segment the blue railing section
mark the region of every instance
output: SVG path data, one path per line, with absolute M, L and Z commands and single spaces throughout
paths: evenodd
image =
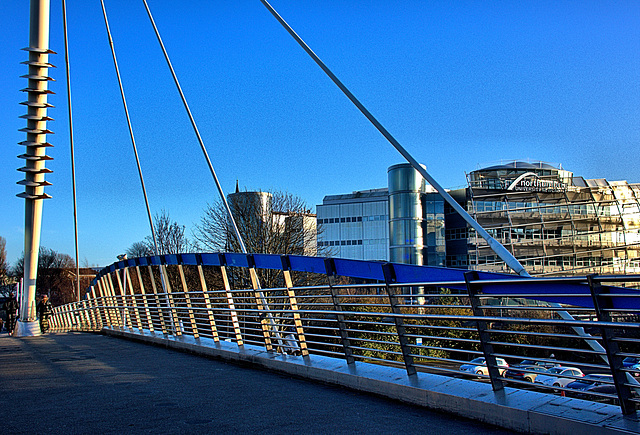
M 385 282 L 383 267 L 386 262 L 290 255 L 223 253 L 184 253 L 135 258 L 116 262 L 100 271 L 92 284 L 93 286 L 101 276 L 128 267 L 143 266 L 180 265 L 226 266 L 263 269 L 282 270 L 284 261 L 288 262 L 291 271 L 327 274 L 327 259 L 333 262 L 336 275 L 344 277 Z M 505 285 L 512 297 L 590 308 L 595 308 L 589 287 L 584 278 L 526 278 L 516 275 L 477 271 L 477 280 L 483 282 L 482 290 L 485 295 L 499 295 L 505 293 Z M 395 282 L 399 284 L 414 284 L 419 283 L 425 286 L 459 281 L 460 285 L 448 284 L 447 288 L 466 291 L 465 276 L 471 270 L 394 263 Z M 636 310 L 640 308 L 640 290 L 611 286 L 603 286 L 602 292 L 613 296 L 611 308 Z M 640 278 L 632 275 L 627 277 L 625 281 L 638 282 Z M 608 281 L 608 276 L 600 276 L 600 281 Z M 619 280 L 618 276 L 610 276 L 610 280 Z

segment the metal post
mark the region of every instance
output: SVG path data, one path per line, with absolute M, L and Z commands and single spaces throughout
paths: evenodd
M 334 260 L 331 258 L 326 258 L 324 261 L 332 300 L 335 312 L 340 312 L 343 310 L 340 302 L 338 293 L 334 286 L 336 285 L 336 270 Z M 347 328 L 343 314 L 337 314 L 336 316 L 340 334 L 341 341 L 346 360 L 349 365 L 355 364 L 355 360 L 353 354 Z
M 198 328 L 196 322 L 194 311 L 192 306 L 188 288 L 185 277 L 182 264 L 179 264 L 178 267 L 180 277 L 189 318 L 192 329 L 193 337 L 197 339 L 199 336 Z M 179 263 L 183 262 L 179 255 Z
M 137 302 L 136 297 L 132 283 L 130 274 L 128 271 L 129 267 L 127 266 L 125 270 L 126 271 L 125 275 L 126 279 L 126 282 L 128 286 L 132 302 L 133 310 L 135 314 L 136 322 L 138 328 L 141 332 L 143 328 L 139 308 Z
M 627 373 L 622 370 L 623 366 L 622 357 L 619 355 L 620 349 L 613 329 L 609 327 L 601 327 L 601 333 L 604 346 L 613 378 L 617 394 L 620 401 L 620 405 L 623 415 L 629 415 L 635 413 L 635 405 L 631 398 L 631 390 L 626 382 Z M 612 299 L 607 297 L 601 297 L 608 291 L 597 279 L 597 274 L 587 275 L 588 283 L 591 291 L 595 312 L 599 322 L 612 322 L 611 316 L 607 310 L 611 308 Z
M 179 322 L 179 317 L 176 309 L 168 276 L 166 265 L 162 264 L 160 267 L 161 271 L 165 284 L 165 288 L 166 292 L 165 296 L 169 309 L 170 319 L 172 327 L 173 332 L 175 336 L 182 336 L 182 331 Z
M 482 320 L 476 320 L 477 329 L 479 334 L 481 348 L 483 352 L 493 390 L 498 391 L 504 389 L 504 385 L 500 377 L 499 370 L 497 366 L 497 361 L 495 357 L 488 326 L 486 322 Z M 481 286 L 472 282 L 479 279 L 477 271 L 471 271 L 464 274 L 465 279 L 474 317 L 483 317 L 484 313 L 480 305 L 478 294 L 481 290 Z
M 52 66 L 48 61 L 48 54 L 53 53 L 49 48 L 49 0 L 30 0 L 30 26 L 29 47 L 25 49 L 29 54 L 28 66 L 29 74 L 23 77 L 28 78 L 28 87 L 22 90 L 28 93 L 28 101 L 21 103 L 28 107 L 28 113 L 22 117 L 27 119 L 27 127 L 20 130 L 27 133 L 27 140 L 20 143 L 26 146 L 26 153 L 18 157 L 26 159 L 25 166 L 18 170 L 25 173 L 25 179 L 17 183 L 25 186 L 25 192 L 16 195 L 25 199 L 24 277 L 23 296 L 20 302 L 20 316 L 16 323 L 13 336 L 36 336 L 41 334 L 38 321 L 30 317 L 30 308 L 35 304 L 38 261 L 40 242 L 43 200 L 51 197 L 44 193 L 44 187 L 50 184 L 44 178 L 46 173 L 53 172 L 45 167 L 45 162 L 52 159 L 45 154 L 46 148 L 51 146 L 46 140 L 46 135 L 52 133 L 46 128 L 47 121 L 52 119 L 47 116 L 47 108 L 52 106 L 47 102 L 48 88 L 48 68 Z
M 309 353 L 299 310 L 291 276 L 291 265 L 289 256 L 285 255 L 281 256 L 283 275 L 293 319 L 298 343 L 300 349 L 301 355 L 307 357 Z
M 274 323 L 273 319 L 269 317 L 271 314 L 268 310 L 268 305 L 266 304 L 266 300 L 263 294 L 260 290 L 260 286 L 258 281 L 257 272 L 253 264 L 250 264 L 248 268 L 254 294 L 256 304 L 259 314 L 260 322 L 266 350 L 269 352 L 273 351 L 273 346 L 271 340 L 270 330 L 269 325 L 270 321 Z M 247 257 L 253 259 L 249 254 Z M 274 326 L 274 333 L 276 330 L 276 326 Z
M 394 316 L 394 321 L 403 358 L 403 359 L 408 376 L 416 375 L 416 370 L 406 334 L 406 329 L 402 318 Z M 396 280 L 395 271 L 392 263 L 383 263 L 382 269 L 385 280 L 385 288 L 389 298 L 390 306 L 392 313 L 397 315 L 401 313 L 397 296 L 394 289 L 389 285 L 397 281 Z
M 140 269 L 138 264 L 136 264 L 136 272 L 139 284 L 146 316 L 148 328 L 150 332 L 154 332 L 154 328 L 150 311 L 147 296 L 145 291 L 141 273 Z
M 202 266 L 200 263 L 202 262 L 201 258 L 201 254 L 196 254 L 198 261 L 198 265 L 197 267 L 199 275 L 203 296 L 205 302 L 205 306 L 208 314 L 209 322 L 213 339 L 215 342 L 219 342 L 219 336 L 216 324 L 213 310 L 207 288 L 207 286 Z
M 161 326 L 161 330 L 163 334 L 167 335 L 167 329 L 162 308 L 161 307 L 160 299 L 158 293 L 153 272 L 153 268 L 149 264 L 148 269 L 153 291 L 156 304 L 157 311 Z
M 221 264 L 220 269 L 226 294 L 227 302 L 236 340 L 237 346 L 243 346 L 243 339 L 241 329 L 239 324 L 238 315 L 236 310 L 234 301 L 229 282 L 225 264 L 225 260 L 223 255 L 219 255 L 220 263 Z

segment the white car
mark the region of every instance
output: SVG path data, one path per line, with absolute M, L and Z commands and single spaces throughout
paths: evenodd
M 560 387 L 564 387 L 571 382 L 575 381 L 575 378 L 583 377 L 584 375 L 580 369 L 573 367 L 564 367 L 554 367 L 549 369 L 545 372 L 538 374 L 535 380 L 535 384 L 541 384 L 547 386 Z M 574 378 L 566 377 L 568 376 L 573 376 Z
M 474 374 L 479 375 L 483 375 L 488 376 L 488 368 L 484 357 L 480 357 L 474 359 L 468 363 L 460 366 L 460 371 Z M 505 360 L 501 358 L 496 358 L 497 365 L 499 366 L 498 370 L 500 375 L 502 376 L 509 366 Z

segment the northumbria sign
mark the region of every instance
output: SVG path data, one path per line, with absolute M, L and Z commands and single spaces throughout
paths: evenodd
M 556 180 L 550 180 L 540 179 L 538 175 L 532 172 L 528 172 L 519 176 L 512 182 L 508 185 L 507 190 L 514 191 L 561 192 L 566 190 L 566 184 Z

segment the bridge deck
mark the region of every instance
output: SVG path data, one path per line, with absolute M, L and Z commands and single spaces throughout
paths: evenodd
M 236 433 L 399 433 L 418 433 L 428 431 L 451 434 L 489 434 L 510 433 L 483 424 L 336 387 L 309 382 L 265 371 L 251 369 L 198 356 L 102 335 L 86 333 L 65 333 L 26 338 L 15 338 L 0 334 L 0 402 L 4 433 Z

